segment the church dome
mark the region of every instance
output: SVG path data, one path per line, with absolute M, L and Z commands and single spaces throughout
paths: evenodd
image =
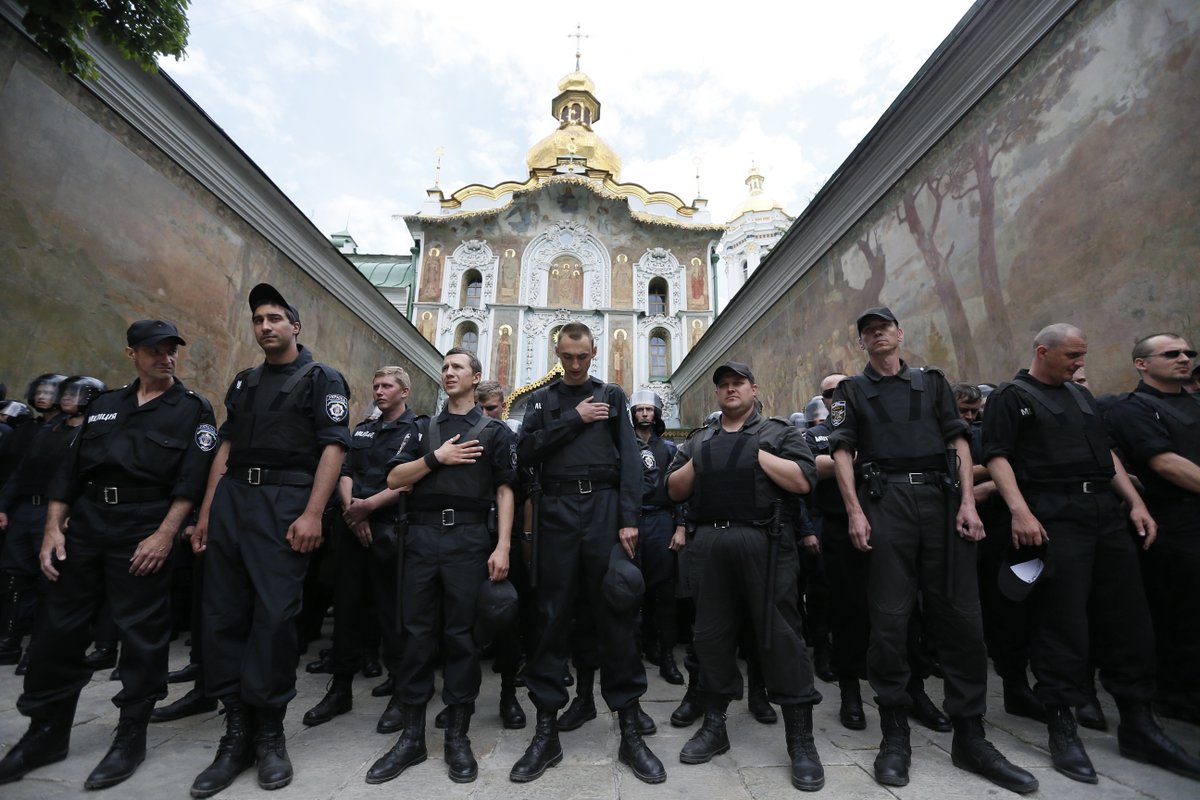
M 764 179 L 753 163 L 745 182 L 750 189 L 750 194 L 734 209 L 729 221 L 735 220 L 748 213 L 765 212 L 778 209 L 782 211 L 782 206 L 772 198 L 764 193 L 762 187 Z
M 557 82 L 559 92 L 552 100 L 552 114 L 559 124 L 558 129 L 531 147 L 527 155 L 527 164 L 530 169 L 555 167 L 560 157 L 574 156 L 584 160 L 589 168 L 606 170 L 615 179 L 619 176 L 621 161 L 615 151 L 592 130 L 592 125 L 600 119 L 601 105 L 595 95 L 595 85 L 587 75 L 577 69 Z

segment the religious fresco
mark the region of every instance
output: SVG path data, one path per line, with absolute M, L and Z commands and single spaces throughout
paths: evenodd
M 500 277 L 495 299 L 499 303 L 517 303 L 519 299 L 519 288 L 520 272 L 519 261 L 516 249 L 509 247 L 503 249 L 500 259 L 499 268 Z
M 689 348 L 695 347 L 698 343 L 705 330 L 705 324 L 703 320 L 699 319 L 693 319 L 689 321 L 688 330 L 688 340 Z
M 516 386 L 514 377 L 517 354 L 519 323 L 519 313 L 512 309 L 497 309 L 494 316 L 494 334 L 491 339 L 490 363 L 486 358 L 484 377 L 498 381 L 505 389 L 506 393 Z
M 444 260 L 443 249 L 441 243 L 436 243 L 427 250 L 422 264 L 418 300 L 429 302 L 439 302 L 442 298 L 442 273 Z
M 905 331 L 904 357 L 912 364 L 937 364 L 954 380 L 1001 382 L 1029 363 L 1033 335 L 1048 323 L 1066 321 L 1080 326 L 1089 338 L 1088 373 L 1096 393 L 1126 391 L 1137 382 L 1128 354 L 1135 337 L 1152 330 L 1176 330 L 1196 342 L 1200 252 L 1200 189 L 1195 176 L 1200 152 L 1200 6 L 1190 0 L 1149 0 L 1137 4 L 1097 0 L 1080 4 L 832 248 L 828 251 L 720 357 L 746 361 L 754 367 L 767 411 L 785 415 L 802 407 L 826 373 L 859 371 L 866 360 L 857 343 L 853 320 L 866 306 L 890 305 Z M 686 390 L 680 414 L 687 424 L 701 420 L 714 404 L 711 386 L 699 381 Z M 775 254 L 780 263 L 803 248 L 799 243 Z
M 687 271 L 687 306 L 689 310 L 702 310 L 709 307 L 708 290 L 708 276 L 703 259 L 697 256 L 693 256 L 688 260 Z
M 412 403 L 433 404 L 437 390 L 436 382 L 276 247 L 92 94 L 85 84 L 67 77 L 9 25 L 0 28 L 0 191 L 0 258 L 7 288 L 0 295 L 0 317 L 6 331 L 21 332 L 0 349 L 0 371 L 11 387 L 24 377 L 51 370 L 72 374 L 91 374 L 116 387 L 135 376 L 124 350 L 126 326 L 137 318 L 160 317 L 176 323 L 189 345 L 180 349 L 178 373 L 184 383 L 210 399 L 219 418 L 225 416 L 221 400 L 235 373 L 263 360 L 254 338 L 245 297 L 260 280 L 272 283 L 299 309 L 303 325 L 299 340 L 319 358 L 342 371 L 349 382 L 355 418 L 368 408 L 373 371 L 385 363 L 404 366 L 413 378 Z
M 611 298 L 610 305 L 615 308 L 627 308 L 631 306 L 633 295 L 633 273 L 629 255 L 623 251 L 615 255 L 611 276 Z
M 621 386 L 628 395 L 632 394 L 633 376 L 631 353 L 630 333 L 628 329 L 623 327 L 618 327 L 611 330 L 608 342 L 609 351 L 607 355 L 608 367 L 608 381 Z

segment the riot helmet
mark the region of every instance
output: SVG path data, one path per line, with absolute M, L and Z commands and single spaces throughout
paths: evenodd
M 808 427 L 804 412 L 793 412 L 789 417 L 789 421 L 792 426 L 797 428 L 804 429 Z
M 58 389 L 57 404 L 61 408 L 64 401 L 75 404 L 74 415 L 82 414 L 94 398 L 102 392 L 107 391 L 106 385 L 101 381 L 93 377 L 78 375 L 69 377 L 60 383 Z
M 811 398 L 805 406 L 804 411 L 804 416 L 806 421 L 810 427 L 823 421 L 828 418 L 828 410 L 820 394 Z
M 54 373 L 45 373 L 35 378 L 29 383 L 26 393 L 26 403 L 37 412 L 50 410 L 56 403 L 59 384 L 66 379 L 65 375 Z
M 663 403 L 661 398 L 654 392 L 648 389 L 642 389 L 635 392 L 630 401 L 629 410 L 632 423 L 636 429 L 637 421 L 634 411 L 640 406 L 651 406 L 654 410 L 652 426 L 655 435 L 661 436 L 665 431 L 665 424 L 662 419 Z
M 28 405 L 19 401 L 14 400 L 0 401 L 0 422 L 5 422 L 14 427 L 34 417 L 33 409 Z

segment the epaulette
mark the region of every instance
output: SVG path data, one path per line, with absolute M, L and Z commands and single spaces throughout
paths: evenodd
M 933 373 L 945 378 L 945 372 L 939 367 L 931 365 L 927 365 L 922 367 L 921 366 L 921 371 L 927 373 Z

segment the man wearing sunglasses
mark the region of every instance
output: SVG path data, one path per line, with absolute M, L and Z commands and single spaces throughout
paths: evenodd
M 1134 391 L 1121 396 L 1107 418 L 1111 433 L 1145 488 L 1145 502 L 1159 527 L 1157 544 L 1143 554 L 1143 568 L 1157 646 L 1158 679 L 1155 706 L 1161 715 L 1200 723 L 1200 590 L 1195 579 L 1200 573 L 1200 396 L 1185 392 L 1197 353 L 1182 336 L 1170 332 L 1141 337 L 1132 350 L 1132 360 L 1141 380 Z

